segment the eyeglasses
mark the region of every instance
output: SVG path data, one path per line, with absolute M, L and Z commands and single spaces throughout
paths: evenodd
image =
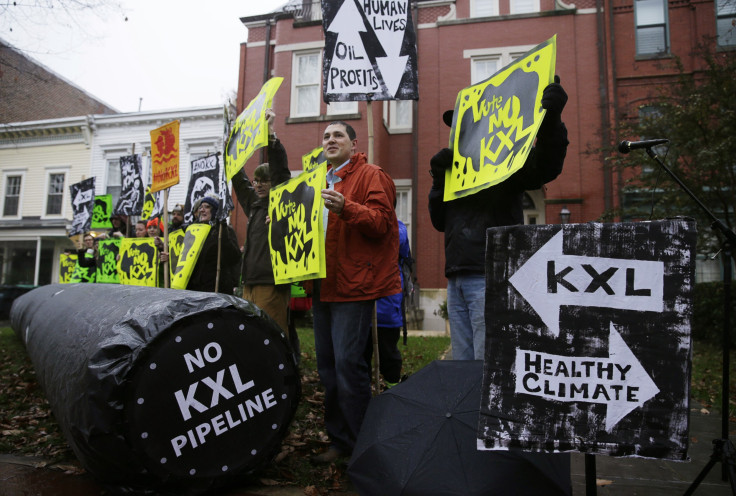
M 269 180 L 261 180 L 255 179 L 251 182 L 254 186 L 258 186 L 260 184 L 264 185 L 269 184 L 272 182 Z

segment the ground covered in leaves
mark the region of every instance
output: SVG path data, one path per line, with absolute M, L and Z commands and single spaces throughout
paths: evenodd
M 51 465 L 71 473 L 85 473 L 66 441 L 37 382 L 32 364 L 21 341 L 10 328 L 0 326 L 0 435 L 0 453 L 42 458 L 41 465 Z M 329 466 L 313 466 L 309 460 L 310 456 L 326 449 L 329 443 L 324 427 L 322 406 L 324 398 L 316 368 L 312 330 L 300 327 L 302 398 L 289 432 L 273 462 L 256 476 L 253 483 L 271 486 L 292 486 L 302 488 L 306 496 L 322 496 L 349 489 L 349 482 L 346 472 L 347 458 Z M 434 360 L 443 357 L 449 346 L 449 337 L 410 337 L 406 346 L 399 344 L 404 360 L 403 371 L 408 374 L 415 372 Z

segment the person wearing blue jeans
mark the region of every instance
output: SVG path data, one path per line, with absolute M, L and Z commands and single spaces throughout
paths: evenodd
M 325 236 L 326 277 L 315 282 L 313 296 L 313 318 L 318 372 L 325 391 L 325 424 L 330 443 L 329 450 L 311 457 L 314 463 L 332 463 L 340 456 L 349 456 L 353 449 L 371 396 L 370 383 L 370 365 L 364 356 L 370 333 L 375 300 L 401 291 L 401 281 L 396 267 L 399 247 L 397 217 L 394 209 L 396 193 L 393 181 L 379 166 L 368 163 L 365 153 L 356 153 L 357 138 L 353 128 L 340 120 L 326 126 L 323 137 L 323 150 L 330 167 L 327 174 L 327 186 L 321 193 L 326 211 Z
M 486 230 L 491 227 L 523 224 L 523 196 L 525 191 L 538 189 L 561 173 L 568 144 L 566 128 L 560 117 L 568 97 L 560 83 L 559 77 L 555 75 L 555 81 L 544 88 L 541 103 L 546 113 L 537 134 L 537 140 L 522 167 L 502 182 L 464 197 L 444 202 L 445 173 L 452 166 L 453 151 L 445 147 L 433 156 L 430 162 L 432 185 L 429 195 L 429 212 L 433 227 L 444 234 L 445 248 L 445 274 L 448 279 L 447 302 L 453 359 L 466 360 L 484 360 L 486 327 L 485 322 L 485 258 Z M 442 117 L 446 125 L 452 126 L 453 110 L 447 110 Z

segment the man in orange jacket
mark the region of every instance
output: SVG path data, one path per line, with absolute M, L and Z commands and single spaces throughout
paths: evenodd
M 322 191 L 326 211 L 325 238 L 326 278 L 315 283 L 313 314 L 318 373 L 325 390 L 325 424 L 331 443 L 327 451 L 312 458 L 315 463 L 332 463 L 339 456 L 349 456 L 352 451 L 370 399 L 370 364 L 364 355 L 370 336 L 375 299 L 401 292 L 401 284 L 396 266 L 399 244 L 397 219 L 394 208 L 396 194 L 393 179 L 379 167 L 368 163 L 365 153 L 356 153 L 357 138 L 354 129 L 346 122 L 336 121 L 328 124 L 323 136 L 323 151 L 330 165 L 327 176 L 327 188 Z

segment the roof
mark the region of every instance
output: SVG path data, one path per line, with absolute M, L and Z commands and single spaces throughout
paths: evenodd
M 93 114 L 118 114 L 117 110 L 90 94 L 4 41 L 0 38 L 0 123 L 22 122 L 53 119 Z

